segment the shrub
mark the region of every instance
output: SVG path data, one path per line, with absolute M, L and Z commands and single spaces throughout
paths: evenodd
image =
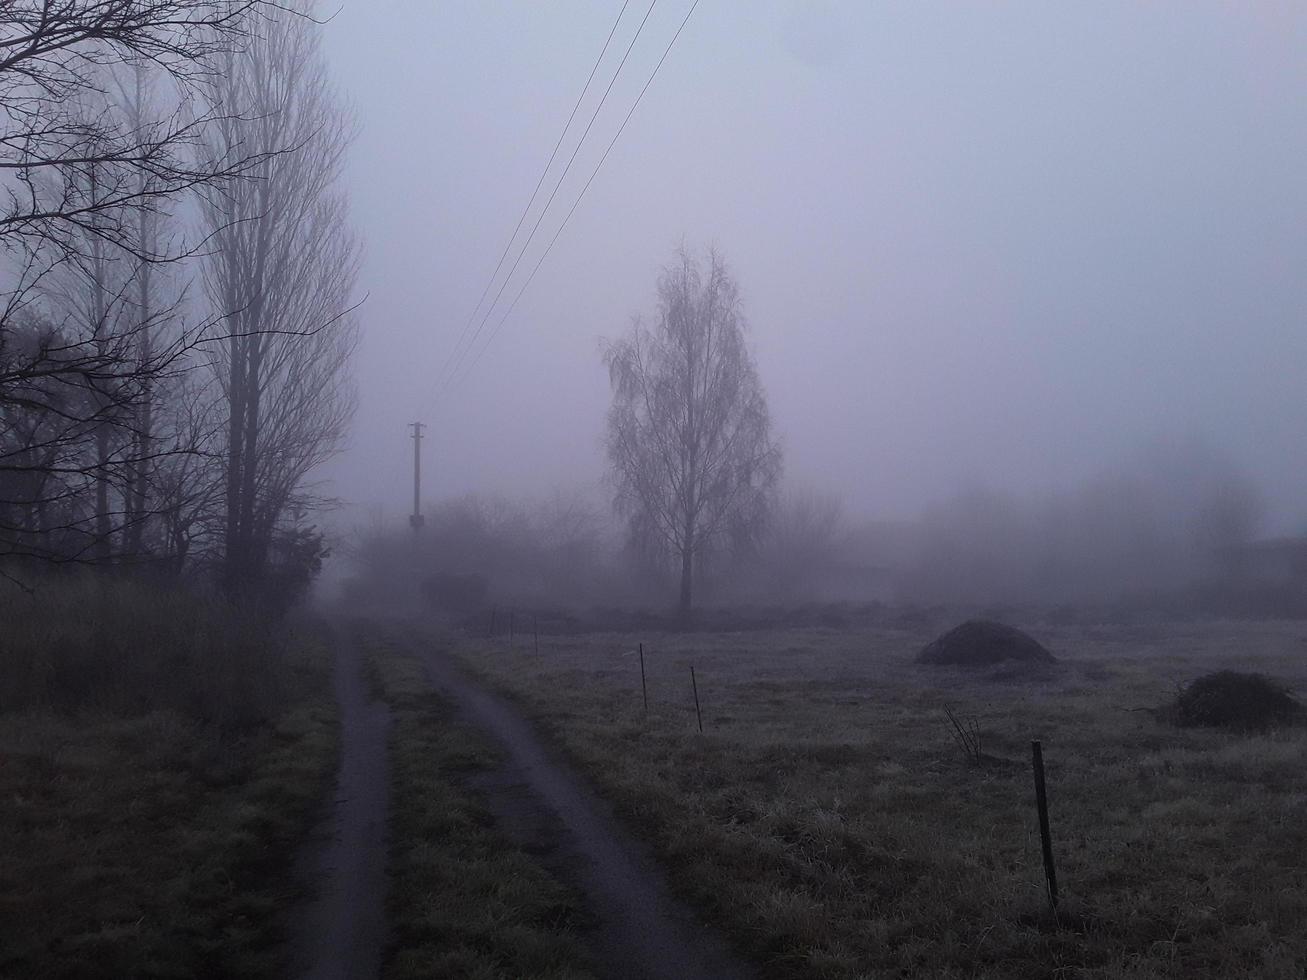
M 1167 712 L 1174 723 L 1180 726 L 1221 727 L 1242 730 L 1264 729 L 1273 725 L 1291 723 L 1302 716 L 1302 705 L 1292 697 L 1283 684 L 1262 674 L 1224 670 L 1200 677 L 1181 690 Z
M 273 539 L 265 578 L 260 591 L 260 599 L 272 615 L 280 615 L 302 602 L 306 598 L 313 583 L 321 572 L 324 560 L 332 554 L 324 534 L 315 527 L 295 527 L 277 533 Z

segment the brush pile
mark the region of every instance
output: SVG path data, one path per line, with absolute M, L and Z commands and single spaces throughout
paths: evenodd
M 1289 724 L 1302 718 L 1303 707 L 1280 682 L 1261 674 L 1224 670 L 1200 677 L 1183 688 L 1165 712 L 1174 724 L 1184 727 L 1196 726 L 1228 728 L 1238 730 L 1260 730 L 1280 724 Z
M 960 625 L 937 638 L 921 650 L 916 659 L 917 663 L 935 665 L 988 666 L 1008 661 L 1021 661 L 1045 664 L 1054 663 L 1057 659 L 1036 640 L 1020 630 L 1004 624 L 987 620 L 971 620 Z

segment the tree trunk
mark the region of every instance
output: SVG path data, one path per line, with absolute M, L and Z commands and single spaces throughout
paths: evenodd
M 95 490 L 96 512 L 94 553 L 98 561 L 104 562 L 110 559 L 112 527 L 109 509 L 109 491 L 108 470 L 110 450 L 109 443 L 109 433 L 105 423 L 101 422 L 97 428 L 95 438 L 97 467 L 96 471 Z
M 687 519 L 684 540 L 681 552 L 682 565 L 679 609 L 683 616 L 688 616 L 692 608 L 693 592 L 694 540 L 694 531 L 691 521 Z
M 142 554 L 149 497 L 149 480 L 152 467 L 154 387 L 151 378 L 154 356 L 153 350 L 152 267 L 150 262 L 142 260 L 137 270 L 138 361 L 143 382 L 134 435 L 134 457 L 127 498 L 127 522 L 125 552 L 138 559 Z M 137 224 L 136 233 L 144 251 L 155 254 L 157 242 L 154 219 L 147 197 L 150 187 L 148 175 L 142 171 L 136 189 L 141 198 L 136 211 Z M 133 95 L 130 104 L 130 117 L 133 126 L 139 129 L 146 125 L 146 100 L 145 67 L 136 65 Z
M 683 552 L 682 557 L 680 600 L 679 608 L 682 614 L 687 614 L 692 610 L 693 555 L 688 550 Z
M 107 424 L 108 396 L 97 387 L 94 395 L 98 419 L 95 434 L 96 465 L 95 470 L 95 537 L 93 553 L 97 561 L 103 563 L 110 559 L 112 526 L 109 510 L 109 496 L 110 434 Z M 92 336 L 96 339 L 97 356 L 107 361 L 109 357 L 106 335 L 108 331 L 108 303 L 105 292 L 105 282 L 107 271 L 103 242 L 97 240 L 91 245 L 91 288 L 90 311 Z M 95 201 L 99 199 L 98 171 L 93 163 L 89 175 L 90 200 Z
M 236 337 L 237 329 L 233 327 L 233 335 L 230 339 L 230 372 L 229 389 L 230 413 L 228 421 L 228 457 L 226 461 L 226 525 L 225 530 L 224 581 L 227 592 L 234 596 L 238 591 L 244 557 L 244 541 L 240 519 L 240 494 L 242 483 L 244 417 L 247 369 L 245 354 L 247 339 Z
M 245 589 L 256 586 L 262 574 L 262 556 L 267 544 L 261 540 L 257 525 L 258 501 L 258 476 L 260 455 L 263 451 L 260 445 L 260 390 L 263 380 L 261 337 L 254 337 L 249 352 L 248 371 L 244 410 L 244 433 L 241 441 L 243 456 L 239 494 L 240 507 L 238 520 L 242 536 L 242 553 L 239 571 Z

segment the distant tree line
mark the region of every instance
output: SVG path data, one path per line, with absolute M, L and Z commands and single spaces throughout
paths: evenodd
M 599 607 L 664 607 L 678 604 L 680 563 L 660 552 L 653 556 L 631 537 L 625 520 L 614 520 L 600 494 L 575 489 L 530 502 L 483 495 L 466 495 L 426 505 L 426 525 L 418 535 L 401 523 L 358 528 L 348 546 L 347 596 L 362 603 L 413 605 L 458 617 L 486 613 L 493 607 L 544 610 L 575 610 Z M 806 601 L 826 595 L 831 585 L 831 569 L 840 567 L 839 532 L 844 526 L 837 501 L 826 495 L 800 492 L 779 494 L 754 545 L 746 552 L 702 551 L 696 561 L 696 591 L 702 603 Z
M 0 260 L 5 264 L 0 306 L 0 573 L 32 565 L 87 565 L 173 576 L 192 571 L 208 573 L 231 594 L 264 594 L 275 584 L 293 592 L 320 563 L 324 543 L 308 520 L 320 500 L 307 480 L 314 467 L 337 449 L 354 404 L 348 369 L 358 330 L 353 315 L 357 246 L 337 179 L 354 124 L 327 76 L 312 2 L 168 0 L 17 0 L 0 6 Z
M 408 526 L 359 528 L 347 549 L 352 576 L 346 590 L 352 599 L 364 602 L 411 605 L 416 602 L 440 612 L 456 615 L 478 613 L 494 604 L 516 603 L 541 607 L 606 601 L 621 593 L 609 528 L 602 510 L 583 493 L 559 493 L 535 503 L 515 502 L 487 495 L 466 495 L 426 505 L 426 524 L 417 535 Z
M 1076 485 L 1035 497 L 987 490 L 960 491 L 933 504 L 912 521 L 876 521 L 849 514 L 840 498 L 826 491 L 778 487 L 745 547 L 705 549 L 695 557 L 695 591 L 699 605 L 789 608 L 838 604 L 973 607 L 1016 606 L 1230 613 L 1253 607 L 1286 615 L 1302 615 L 1302 601 L 1286 602 L 1266 584 L 1240 582 L 1241 567 L 1261 553 L 1250 549 L 1262 526 L 1262 503 L 1257 489 L 1228 458 L 1208 447 L 1192 443 L 1150 448 Z M 575 491 L 532 504 L 470 495 L 427 506 L 428 526 L 417 536 L 406 525 L 359 530 L 350 551 L 349 595 L 362 602 L 413 605 L 457 617 L 482 616 L 493 607 L 565 611 L 678 606 L 681 561 L 665 548 L 648 549 L 619 509 L 613 521 L 599 494 Z
M 1175 595 L 1199 583 L 1229 579 L 1229 559 L 1259 534 L 1265 509 L 1259 491 L 1230 458 L 1199 441 L 1160 443 L 1129 457 L 1074 486 L 1037 497 L 980 488 L 958 493 L 929 507 L 901 539 L 900 568 L 895 584 L 900 595 L 937 601 L 1066 604 L 1156 600 Z

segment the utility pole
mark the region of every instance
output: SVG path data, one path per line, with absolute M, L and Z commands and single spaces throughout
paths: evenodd
M 414 442 L 414 487 L 413 512 L 410 516 L 410 524 L 416 534 L 424 526 L 424 518 L 421 513 L 420 498 L 420 481 L 421 477 L 420 454 L 420 446 L 422 438 L 422 431 L 426 426 L 421 422 L 412 422 L 407 426 L 413 430 L 412 435 Z

